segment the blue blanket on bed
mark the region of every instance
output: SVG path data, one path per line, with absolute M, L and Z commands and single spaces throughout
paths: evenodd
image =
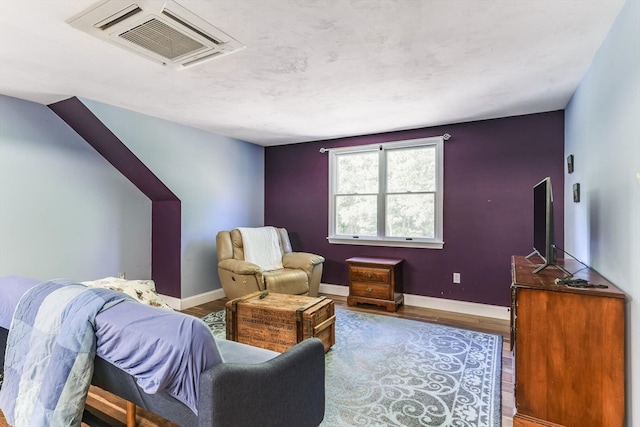
M 96 345 L 94 322 L 96 314 L 102 310 L 130 298 L 124 294 L 106 289 L 92 288 L 66 280 L 55 280 L 42 283 L 27 291 L 16 308 L 8 337 L 3 387 L 0 391 L 0 406 L 8 422 L 16 427 L 45 426 L 80 426 L 84 405 L 92 376 Z

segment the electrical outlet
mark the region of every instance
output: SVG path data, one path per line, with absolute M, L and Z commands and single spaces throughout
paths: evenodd
M 119 272 L 119 278 L 121 279 L 125 279 L 125 272 Z
M 460 273 L 453 273 L 453 283 L 458 284 L 462 283 L 461 282 L 461 278 Z

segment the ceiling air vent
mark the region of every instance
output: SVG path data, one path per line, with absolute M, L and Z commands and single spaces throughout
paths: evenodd
M 245 46 L 217 28 L 187 10 L 173 1 L 141 0 L 134 2 L 130 0 L 105 0 L 67 21 L 71 26 L 165 65 L 180 69 L 193 66 L 215 58 L 242 50 Z

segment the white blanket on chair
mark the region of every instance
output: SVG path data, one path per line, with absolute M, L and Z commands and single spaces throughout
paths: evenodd
M 280 246 L 278 232 L 274 227 L 261 227 L 257 228 L 238 228 L 242 236 L 245 261 L 250 262 L 259 266 L 266 271 L 281 269 L 283 268 L 282 261 L 282 251 Z

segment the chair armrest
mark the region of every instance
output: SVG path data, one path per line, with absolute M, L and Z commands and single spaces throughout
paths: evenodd
M 266 362 L 259 364 L 247 364 L 221 363 L 201 374 L 198 417 L 200 426 L 268 427 L 296 426 L 301 427 L 317 427 L 324 418 L 325 404 L 325 357 L 323 343 L 318 338 L 311 338 L 301 342 L 285 352 Z
M 246 275 L 261 274 L 263 270 L 257 265 L 243 260 L 230 259 L 226 259 L 218 262 L 218 267 L 236 274 L 242 274 Z
M 312 270 L 314 266 L 322 263 L 326 260 L 321 256 L 313 254 L 301 252 L 290 252 L 283 255 L 283 266 L 286 268 L 293 268 L 302 269 L 308 272 Z

